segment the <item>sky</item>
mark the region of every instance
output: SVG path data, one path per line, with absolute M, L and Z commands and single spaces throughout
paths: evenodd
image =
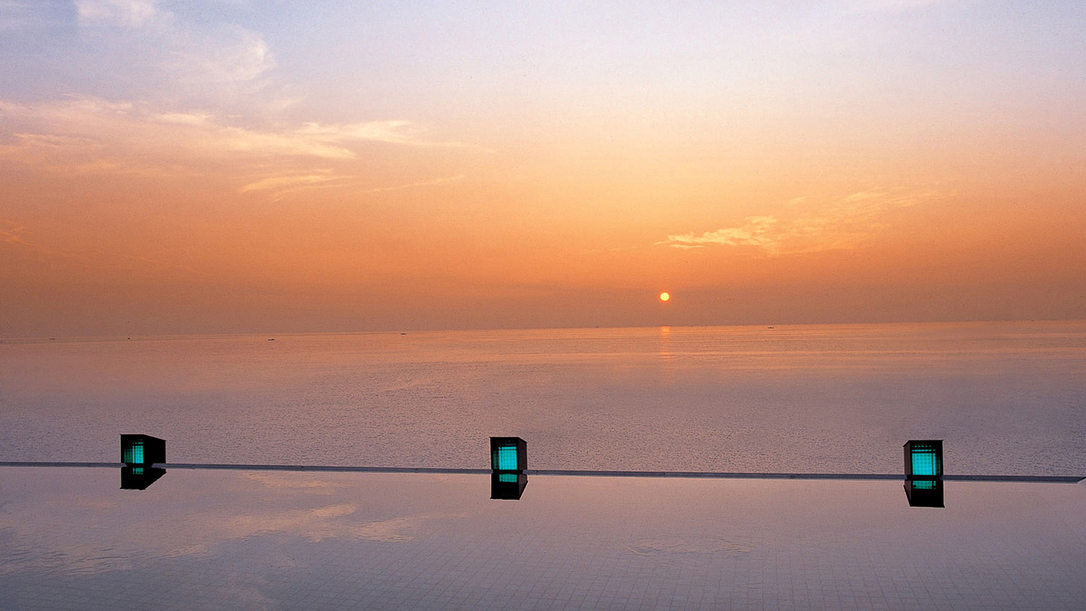
M 286 0 L 0 0 L 0 337 L 497 328 L 1086 319 L 1086 4 L 1079 1 L 845 0 L 821 2 L 298 2 Z

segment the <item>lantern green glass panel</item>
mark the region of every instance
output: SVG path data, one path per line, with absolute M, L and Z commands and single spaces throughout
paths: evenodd
M 941 478 L 943 474 L 942 445 L 942 440 L 910 440 L 904 445 L 905 455 L 905 478 Z
M 523 439 L 516 437 L 491 437 L 491 447 L 492 471 L 499 471 L 523 472 L 527 469 L 526 450 L 526 443 Z
M 147 465 L 166 462 L 165 451 L 165 441 L 149 435 L 135 434 L 121 434 L 121 462 L 127 465 Z

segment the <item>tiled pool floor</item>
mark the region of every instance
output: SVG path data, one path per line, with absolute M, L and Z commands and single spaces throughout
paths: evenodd
M 947 482 L 945 508 L 909 508 L 900 482 L 724 480 L 532 476 L 521 501 L 489 500 L 489 476 L 173 470 L 145 491 L 118 490 L 119 472 L 105 468 L 0 468 L 0 609 L 343 609 L 1082 609 L 1086 594 L 1086 487 L 1076 484 Z

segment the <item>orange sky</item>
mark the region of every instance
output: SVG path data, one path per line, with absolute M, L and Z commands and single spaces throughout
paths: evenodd
M 173 333 L 1063 318 L 1086 318 L 1086 77 L 1085 7 L 1071 1 L 1038 7 L 948 0 L 755 4 L 725 7 L 695 3 L 664 9 L 652 3 L 428 6 L 308 8 L 308 4 L 82 0 L 72 3 L 0 3 L 0 221 L 0 337 Z M 674 296 L 666 305 L 655 298 L 664 289 Z

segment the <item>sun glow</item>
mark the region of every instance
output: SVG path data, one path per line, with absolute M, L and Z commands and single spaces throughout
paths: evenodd
M 660 293 L 659 298 L 661 302 L 665 302 L 669 301 L 671 297 L 669 293 L 667 292 L 664 292 Z

